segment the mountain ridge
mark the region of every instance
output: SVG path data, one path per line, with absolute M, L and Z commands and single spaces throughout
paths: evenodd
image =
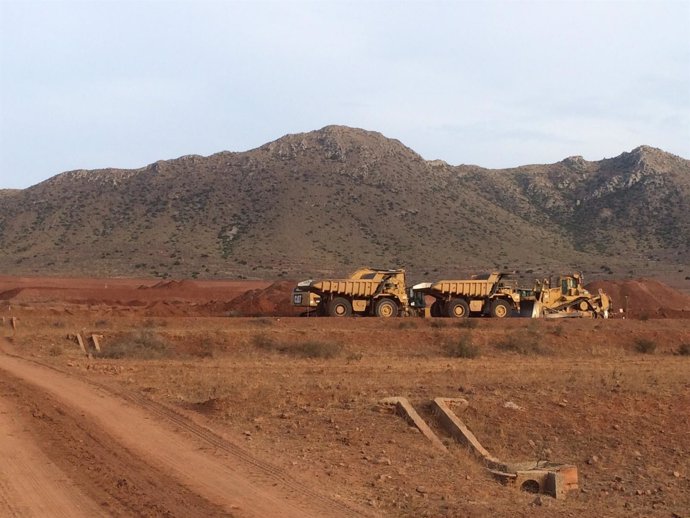
M 426 160 L 401 142 L 372 131 L 342 126 L 328 126 L 316 131 L 288 135 L 245 152 L 222 151 L 208 156 L 190 155 L 155 162 L 136 169 L 69 170 L 23 190 L 0 191 L 0 267 L 7 273 L 32 273 L 214 277 L 283 276 L 314 272 L 346 272 L 361 264 L 406 266 L 415 271 L 453 272 L 495 268 L 528 269 L 566 268 L 634 270 L 651 261 L 671 269 L 690 260 L 690 161 L 646 145 L 614 157 L 592 162 L 576 155 L 552 164 L 533 164 L 503 170 L 470 165 L 451 165 L 441 160 Z

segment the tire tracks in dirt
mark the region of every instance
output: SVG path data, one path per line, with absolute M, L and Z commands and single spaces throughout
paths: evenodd
M 81 412 L 19 378 L 0 370 L 0 406 L 9 412 L 2 421 L 17 421 L 13 431 L 2 436 L 3 467 L 2 474 L 10 488 L 0 506 L 3 512 L 13 513 L 18 509 L 18 516 L 63 516 L 67 517 L 118 516 L 174 516 L 217 517 L 229 515 L 224 509 L 205 500 L 180 484 L 168 474 L 150 466 L 133 452 L 121 447 L 119 443 L 105 431 L 97 426 Z M 14 446 L 22 448 L 14 462 L 12 452 L 6 450 Z
M 97 485 L 99 480 L 106 480 L 92 496 L 97 500 L 107 494 L 107 514 L 171 515 L 190 516 L 196 515 L 211 516 L 221 514 L 236 516 L 327 517 L 351 517 L 369 515 L 364 511 L 334 499 L 295 480 L 282 470 L 255 457 L 249 452 L 172 410 L 131 391 L 124 391 L 83 379 L 37 361 L 0 353 L 0 371 L 4 371 L 4 388 L 13 387 L 24 395 L 24 403 L 43 401 L 40 410 L 54 422 L 64 418 L 57 429 L 67 431 L 80 430 L 87 439 L 64 440 L 67 451 L 56 451 L 53 460 L 70 459 L 70 446 L 84 444 L 81 458 L 71 459 L 76 467 L 86 459 L 89 466 L 101 466 L 97 475 L 88 480 L 77 480 L 80 487 Z M 135 473 L 143 474 L 135 482 L 130 476 Z M 193 502 L 188 512 L 184 511 L 185 502 Z M 94 454 L 108 452 L 103 459 Z M 169 500 L 175 495 L 185 495 L 176 500 Z M 80 478 L 78 470 L 70 476 Z M 122 493 L 132 497 L 122 499 Z

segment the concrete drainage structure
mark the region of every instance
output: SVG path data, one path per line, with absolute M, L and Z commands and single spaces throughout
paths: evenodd
M 466 446 L 487 468 L 494 476 L 506 484 L 514 485 L 527 492 L 546 494 L 558 499 L 563 499 L 569 491 L 578 490 L 578 474 L 576 466 L 542 461 L 531 461 L 512 463 L 502 462 L 488 452 L 451 407 L 462 413 L 469 405 L 468 401 L 462 398 L 435 398 L 432 403 L 432 409 L 440 427 L 457 442 Z M 445 446 L 412 406 L 405 397 L 391 397 L 381 400 L 382 404 L 395 406 L 397 413 L 413 425 L 439 449 L 447 451 Z

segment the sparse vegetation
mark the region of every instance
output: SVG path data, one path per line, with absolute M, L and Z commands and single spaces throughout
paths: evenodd
M 653 354 L 657 348 L 657 344 L 653 340 L 645 338 L 637 338 L 634 342 L 634 346 L 635 350 L 639 353 L 646 354 Z
M 472 329 L 476 328 L 478 324 L 478 320 L 474 318 L 462 318 L 464 319 L 460 319 L 455 323 L 455 327 L 461 328 L 464 329 Z
M 558 324 L 551 330 L 552 334 L 559 337 L 563 335 L 564 329 L 562 325 Z
M 468 332 L 453 340 L 448 341 L 444 346 L 444 351 L 448 356 L 458 358 L 475 358 L 480 356 L 480 347 L 473 342 L 470 332 Z
M 272 326 L 275 322 L 273 319 L 265 317 L 261 317 L 263 318 L 256 318 L 252 320 L 252 324 L 253 323 L 258 326 Z
M 496 347 L 500 350 L 511 352 L 515 352 L 522 355 L 539 355 L 546 354 L 546 349 L 540 344 L 539 339 L 534 333 L 527 329 L 520 332 L 507 334 L 506 336 L 497 343 Z
M 408 319 L 404 319 L 399 323 L 398 328 L 402 330 L 407 329 L 412 329 L 417 328 L 417 324 L 415 321 Z
M 123 335 L 116 338 L 99 352 L 98 357 L 113 359 L 124 359 L 128 358 L 137 359 L 153 359 L 166 358 L 170 357 L 172 352 L 167 342 L 163 341 L 161 337 L 149 329 L 144 329 Z
M 312 340 L 299 343 L 284 343 L 276 340 L 263 334 L 253 336 L 252 342 L 255 347 L 264 351 L 270 351 L 293 356 L 308 358 L 332 358 L 338 356 L 342 352 L 343 348 L 342 344 L 335 342 L 323 340 L 318 341 Z
M 685 342 L 687 343 L 683 343 L 678 347 L 677 352 L 677 354 L 682 356 L 686 356 L 690 355 L 690 343 Z
M 308 341 L 306 342 L 290 346 L 286 346 L 280 350 L 281 352 L 295 356 L 307 358 L 333 358 L 337 356 L 341 353 L 343 346 L 337 342 L 323 341 Z

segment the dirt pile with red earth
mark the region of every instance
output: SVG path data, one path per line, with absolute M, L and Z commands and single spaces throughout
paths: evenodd
M 295 281 L 278 281 L 265 288 L 261 288 L 248 291 L 234 299 L 227 305 L 231 316 L 298 316 L 303 310 L 303 308 L 295 308 L 291 302 L 291 295 L 292 291 L 295 286 Z
M 628 318 L 690 318 L 690 296 L 684 294 L 657 280 L 643 279 L 630 280 L 595 281 L 587 285 L 587 289 L 594 294 L 601 289 L 612 298 L 615 312 L 622 308 Z

